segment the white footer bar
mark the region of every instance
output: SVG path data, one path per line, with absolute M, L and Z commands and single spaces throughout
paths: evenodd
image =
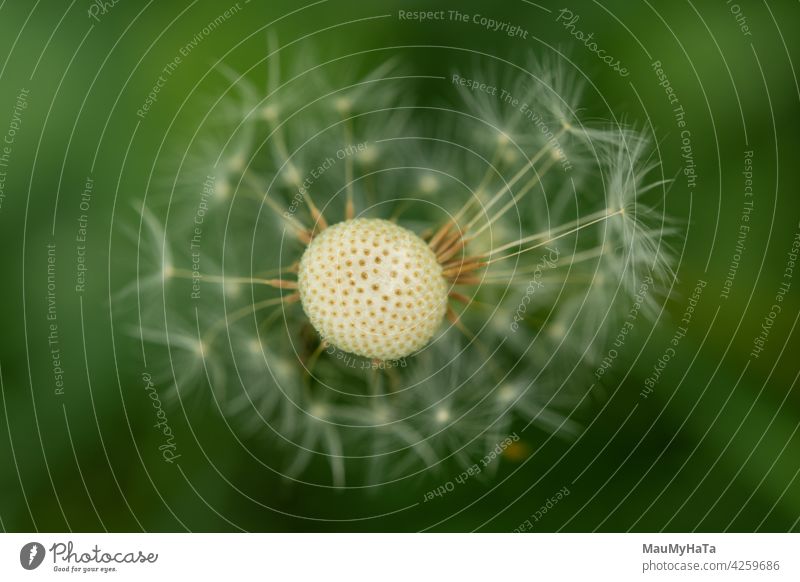
M 223 576 L 232 581 L 256 579 L 270 580 L 379 581 L 425 582 L 436 579 L 461 581 L 518 580 L 697 580 L 775 581 L 800 580 L 800 534 L 372 534 L 0 534 L 0 580 L 175 580 L 187 576 L 202 580 Z

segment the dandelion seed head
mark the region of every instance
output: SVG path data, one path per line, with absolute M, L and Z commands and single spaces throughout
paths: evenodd
M 343 351 L 378 360 L 395 360 L 408 356 L 426 345 L 442 323 L 447 303 L 447 289 L 442 269 L 428 245 L 414 233 L 391 222 L 379 219 L 355 219 L 333 225 L 313 240 L 301 259 L 298 278 L 299 290 L 304 311 L 321 337 Z
M 330 463 L 333 484 L 342 485 L 345 467 L 365 465 L 361 478 L 371 484 L 453 462 L 465 468 L 507 436 L 516 422 L 531 422 L 550 432 L 578 434 L 570 413 L 593 380 L 591 363 L 603 356 L 645 274 L 656 273 L 653 292 L 671 271 L 662 212 L 644 203 L 644 193 L 653 189 L 651 149 L 642 133 L 625 127 L 586 125 L 578 114 L 581 85 L 563 64 L 532 59 L 525 67 L 490 66 L 463 75 L 502 89 L 528 106 L 527 112 L 485 92 L 457 89 L 465 117 L 409 108 L 407 84 L 392 80 L 387 65 L 359 79 L 326 79 L 307 65 L 285 73 L 271 63 L 269 102 L 258 86 L 229 71 L 227 76 L 240 90 L 222 102 L 220 124 L 202 138 L 185 173 L 182 200 L 192 211 L 172 214 L 169 230 L 146 207 L 131 240 L 147 248 L 135 280 L 119 296 L 142 292 L 142 329 L 133 334 L 163 350 L 161 380 L 183 392 L 210 382 L 225 411 L 258 434 L 267 422 L 296 446 L 282 471 L 293 477 L 315 463 Z M 227 212 L 208 213 L 204 229 L 203 292 L 198 302 L 185 300 L 193 263 L 184 251 L 202 177 L 214 174 L 216 198 L 224 204 L 236 187 L 246 195 Z M 266 185 L 270 185 L 270 220 L 288 209 L 305 249 L 280 244 L 285 229 L 252 229 Z M 277 291 L 247 280 L 252 272 L 272 272 L 289 263 L 281 281 L 296 283 L 298 294 L 284 304 L 271 303 Z M 462 282 L 445 275 L 441 262 L 486 254 L 497 262 L 471 272 Z M 362 144 L 335 171 L 328 171 L 298 193 L 309 172 L 344 144 Z M 451 232 L 434 241 L 414 233 L 438 233 L 448 214 L 469 243 L 444 260 Z M 458 312 L 460 330 L 443 325 L 450 284 L 470 303 Z M 403 191 L 436 200 L 437 206 L 390 200 Z M 337 223 L 345 207 L 343 177 L 349 180 L 346 196 L 360 218 Z M 368 358 L 364 371 L 344 365 L 341 351 Z M 397 366 L 375 366 L 374 360 L 399 360 L 413 354 L 414 358 Z M 559 249 L 545 268 L 538 263 L 550 247 Z M 509 455 L 524 458 L 529 452 L 521 442 Z M 567 156 L 571 168 L 567 177 L 558 164 Z M 260 252 L 250 257 L 254 231 Z M 549 236 L 561 237 L 532 253 Z M 306 103 L 301 115 L 285 115 Z M 349 390 L 317 391 L 322 385 Z M 327 219 L 310 225 L 319 211 Z M 464 340 L 465 332 L 474 332 L 476 341 Z M 300 79 L 281 87 L 281 79 Z

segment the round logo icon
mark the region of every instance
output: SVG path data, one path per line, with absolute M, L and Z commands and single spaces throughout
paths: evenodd
M 27 570 L 33 570 L 39 567 L 42 563 L 45 557 L 46 552 L 44 547 L 42 544 L 35 542 L 30 542 L 23 546 L 20 552 L 20 562 L 23 568 Z

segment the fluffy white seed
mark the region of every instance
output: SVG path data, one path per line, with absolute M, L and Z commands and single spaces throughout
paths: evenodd
M 390 360 L 406 357 L 425 346 L 431 339 L 441 324 L 446 311 L 448 287 L 434 253 L 422 239 L 414 233 L 391 222 L 379 219 L 353 219 L 333 225 L 314 238 L 301 259 L 298 278 L 300 295 L 304 311 L 322 338 L 339 349 L 371 359 Z

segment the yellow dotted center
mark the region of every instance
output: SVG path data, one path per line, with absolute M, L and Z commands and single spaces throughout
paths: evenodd
M 353 219 L 333 225 L 314 238 L 301 259 L 298 278 L 300 295 L 304 311 L 323 340 L 344 351 L 372 359 L 391 360 L 405 357 L 422 348 L 429 342 L 441 324 L 445 314 L 447 301 L 447 285 L 435 255 L 424 241 L 414 233 L 391 222 L 379 219 Z

